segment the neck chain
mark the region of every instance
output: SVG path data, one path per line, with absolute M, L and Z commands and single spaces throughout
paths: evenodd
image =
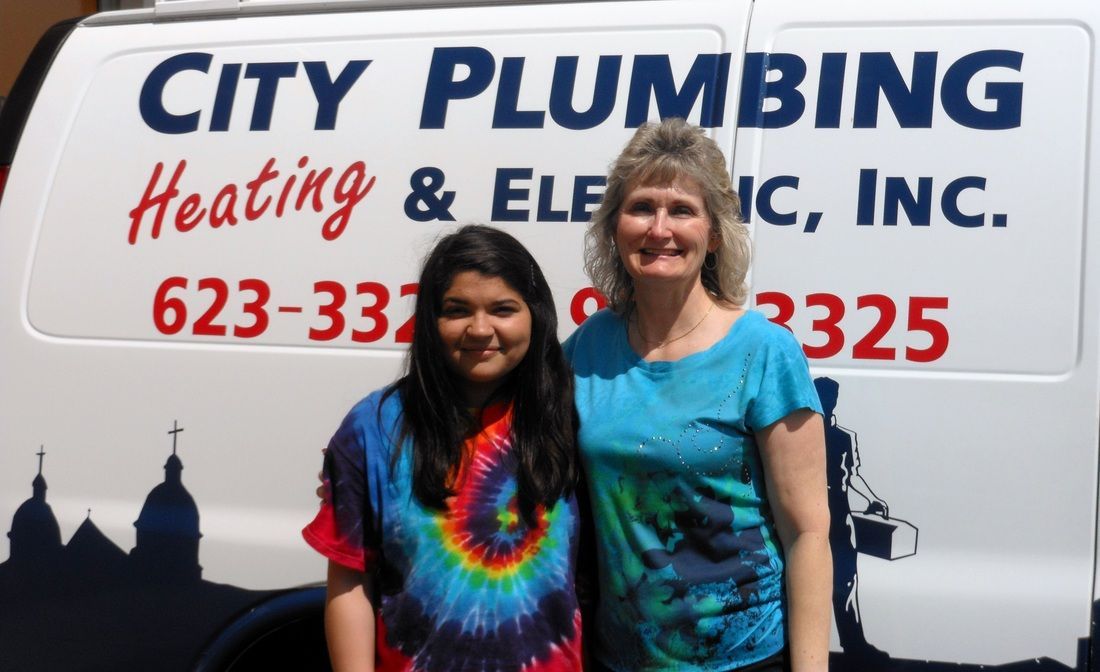
M 640 318 L 634 324 L 637 333 L 642 342 L 648 344 L 654 344 L 654 348 L 661 348 L 667 345 L 684 338 L 690 334 L 702 324 L 713 309 L 716 303 L 712 301 L 709 307 L 698 321 L 686 331 L 677 336 L 660 341 L 654 341 L 649 339 L 643 334 L 640 323 Z

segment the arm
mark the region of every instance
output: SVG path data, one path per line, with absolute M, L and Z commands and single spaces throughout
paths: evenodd
M 375 626 L 374 595 L 369 575 L 331 561 L 328 565 L 328 573 L 325 612 L 325 631 L 333 672 L 372 672 L 375 668 Z
M 827 671 L 831 610 L 832 564 L 828 538 L 830 522 L 826 490 L 824 432 L 821 416 L 807 409 L 802 409 L 757 432 L 771 507 L 785 555 L 790 651 L 792 672 Z
M 884 517 L 889 518 L 888 507 L 887 503 L 876 495 L 862 476 L 860 471 L 861 463 L 857 435 L 849 430 L 841 428 L 852 436 L 852 456 L 853 464 L 849 478 L 849 489 L 855 492 L 865 499 L 868 503 L 865 513 L 881 513 Z

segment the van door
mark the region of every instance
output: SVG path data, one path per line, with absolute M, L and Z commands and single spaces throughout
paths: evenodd
M 99 15 L 76 27 L 53 62 L 25 125 L 0 209 L 0 525 L 11 523 L 11 552 L 0 556 L 0 657 L 9 668 L 183 669 L 220 626 L 276 591 L 324 580 L 324 562 L 301 541 L 299 531 L 316 513 L 315 482 L 322 447 L 355 400 L 396 378 L 408 340 L 418 261 L 441 232 L 463 221 L 504 226 L 536 252 L 556 293 L 564 336 L 600 303 L 583 276 L 581 254 L 584 226 L 600 197 L 606 168 L 637 125 L 660 115 L 681 115 L 706 127 L 732 152 L 734 130 L 729 112 L 748 24 L 750 0 L 696 0 L 535 4 L 479 2 L 476 7 L 393 9 L 407 3 L 368 3 L 372 11 L 334 12 L 334 3 L 230 2 L 163 2 L 154 10 Z
M 1100 226 L 1090 208 L 1096 185 L 1095 28 L 1100 17 L 1095 6 L 1076 2 L 815 2 L 760 0 L 755 4 L 741 88 L 735 172 L 755 233 L 754 303 L 801 339 L 826 409 L 834 579 L 836 669 L 922 669 L 915 661 L 962 663 L 952 670 L 1017 662 L 1013 669 L 1086 669 L 1094 593 L 1097 485 Z

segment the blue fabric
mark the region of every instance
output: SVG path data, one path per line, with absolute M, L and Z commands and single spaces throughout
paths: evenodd
M 307 541 L 330 559 L 355 569 L 373 572 L 380 581 L 379 669 L 387 672 L 473 670 L 484 672 L 571 672 L 581 668 L 581 621 L 574 589 L 575 553 L 579 516 L 575 496 L 562 497 L 549 508 L 537 506 L 534 526 L 526 524 L 518 512 L 517 459 L 511 449 L 512 407 L 505 403 L 483 409 L 481 430 L 466 443 L 467 461 L 456 477 L 455 496 L 449 499 L 447 512 L 426 508 L 413 496 L 411 441 L 394 461 L 402 409 L 398 393 L 382 399 L 382 390 L 372 393 L 351 410 L 328 445 L 324 469 L 332 495 L 303 533 Z
M 593 508 L 601 582 L 593 654 L 605 667 L 622 672 L 641 670 L 727 670 L 759 661 L 779 652 L 785 645 L 785 604 L 782 554 L 768 505 L 755 433 L 799 409 L 822 410 L 803 353 L 790 333 L 751 310 L 738 319 L 724 338 L 706 350 L 673 362 L 645 362 L 628 344 L 626 322 L 606 309 L 590 317 L 564 345 L 575 371 L 577 406 L 581 417 L 580 444 Z

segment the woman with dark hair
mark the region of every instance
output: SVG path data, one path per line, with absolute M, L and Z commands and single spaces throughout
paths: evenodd
M 631 672 L 638 670 L 793 670 L 797 672 L 828 669 L 831 572 L 821 409 L 802 350 L 788 331 L 743 308 L 750 245 L 721 150 L 700 129 L 674 118 L 640 127 L 612 167 L 602 203 L 592 219 L 586 247 L 586 267 L 595 286 L 608 298 L 610 307 L 590 317 L 564 345 L 575 371 L 575 397 L 581 420 L 579 442 L 593 513 L 601 587 L 589 649 L 598 669 Z
M 505 232 L 482 226 L 467 226 L 441 239 L 426 259 L 421 274 L 406 374 L 391 386 L 372 393 L 352 409 L 328 445 L 324 469 L 328 494 L 316 519 L 302 532 L 307 541 L 329 559 L 325 628 L 334 670 L 532 670 L 580 670 L 580 614 L 573 588 L 578 515 L 572 492 L 577 476 L 572 379 L 556 335 L 557 321 L 551 291 L 538 265 L 522 245 Z

